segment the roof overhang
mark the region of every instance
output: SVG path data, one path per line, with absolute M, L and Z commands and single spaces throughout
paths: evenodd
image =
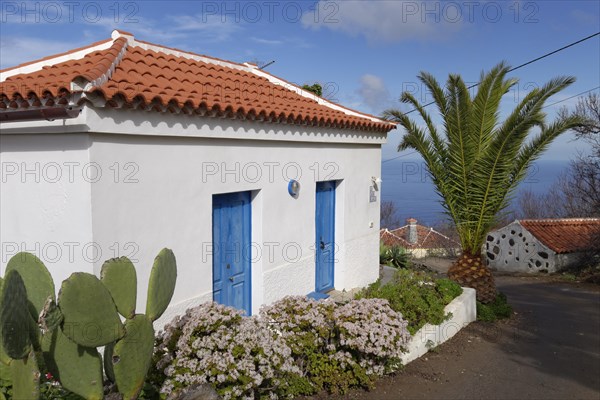
M 72 119 L 78 117 L 82 110 L 82 107 L 78 106 L 71 106 L 63 107 L 60 106 L 56 107 L 40 107 L 24 109 L 0 109 L 0 122 L 12 122 L 35 121 L 53 121 L 59 119 Z

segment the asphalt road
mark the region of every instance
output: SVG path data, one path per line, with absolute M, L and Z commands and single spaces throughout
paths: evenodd
M 477 322 L 470 325 L 445 344 L 410 364 L 401 372 L 393 376 L 382 378 L 371 392 L 357 390 L 342 396 L 318 396 L 314 398 L 395 400 L 414 399 L 541 399 L 545 400 L 582 399 L 600 400 L 600 286 L 551 281 L 547 278 L 521 277 L 496 277 L 498 288 L 507 294 L 516 314 L 511 320 L 492 324 Z

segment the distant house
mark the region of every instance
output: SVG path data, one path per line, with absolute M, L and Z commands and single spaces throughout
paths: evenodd
M 485 253 L 490 267 L 497 270 L 519 272 L 555 272 L 580 261 L 592 250 L 600 248 L 600 218 L 588 218 L 584 219 L 551 219 L 529 220 L 517 220 L 502 228 L 489 233 L 485 246 Z
M 145 42 L 126 32 L 114 31 L 111 37 L 88 46 L 0 71 L 0 160 L 3 168 L 0 195 L 0 235 L 2 239 L 2 270 L 10 256 L 20 251 L 32 251 L 46 263 L 57 284 L 78 270 L 98 274 L 105 259 L 128 255 L 138 266 L 139 306 L 145 305 L 147 281 L 154 257 L 163 246 L 173 249 L 179 266 L 177 288 L 165 319 L 210 299 L 245 310 L 249 314 L 287 295 L 319 294 L 366 285 L 377 280 L 380 200 L 376 184 L 381 174 L 381 147 L 396 124 L 334 104 L 258 68 L 256 64 L 232 62 Z
M 417 220 L 413 218 L 406 219 L 406 225 L 393 230 L 383 229 L 380 232 L 380 241 L 389 246 L 400 246 L 408 250 L 414 258 L 423 258 L 429 256 L 448 256 L 453 255 L 459 252 L 460 245 L 456 242 L 448 237 L 430 227 L 419 225 Z

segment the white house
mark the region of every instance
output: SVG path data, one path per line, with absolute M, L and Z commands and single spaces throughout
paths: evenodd
M 256 313 L 261 305 L 283 297 L 353 288 L 373 282 L 378 276 L 378 257 L 380 196 L 376 182 L 380 176 L 381 148 L 394 124 L 333 104 L 248 63 L 239 64 L 136 40 L 130 33 L 114 31 L 111 38 L 79 49 L 0 71 L 1 164 L 2 168 L 0 221 L 1 269 L 17 251 L 30 251 L 42 258 L 58 284 L 76 270 L 98 273 L 104 260 L 123 255 L 130 257 L 138 268 L 139 306 L 145 304 L 145 291 L 153 258 L 162 247 L 172 248 L 178 261 L 178 281 L 172 304 L 163 321 L 193 305 L 213 299 Z
M 584 258 L 589 258 L 591 252 L 600 250 L 600 218 L 569 218 L 561 219 L 517 220 L 504 227 L 489 233 L 484 248 L 488 264 L 492 268 L 500 271 L 521 272 L 533 273 L 538 272 L 556 272 L 575 263 L 581 262 Z

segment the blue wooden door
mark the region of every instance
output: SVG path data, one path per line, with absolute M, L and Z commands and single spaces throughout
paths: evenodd
M 245 311 L 247 316 L 251 314 L 251 275 L 250 271 L 251 261 L 251 217 L 250 192 L 240 192 L 213 196 L 213 300 L 219 303 L 237 308 Z
M 334 288 L 335 235 L 335 181 L 327 181 L 325 182 L 317 182 L 316 193 L 316 292 L 323 293 Z

